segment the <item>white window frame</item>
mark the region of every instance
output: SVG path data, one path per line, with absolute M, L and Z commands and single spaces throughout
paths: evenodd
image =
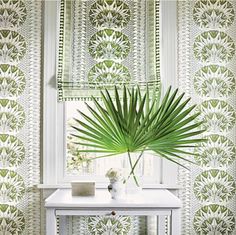
M 57 45 L 57 31 L 59 19 L 59 5 L 60 1 L 44 1 L 44 60 L 43 103 L 43 175 L 42 184 L 38 187 L 47 188 L 54 188 L 69 187 L 69 179 L 65 179 L 64 172 L 65 146 L 66 137 L 64 128 L 63 127 L 65 123 L 65 105 L 61 102 L 57 102 L 56 77 L 56 65 L 57 55 L 56 51 Z M 161 68 L 161 78 L 166 78 L 161 80 L 163 91 L 170 85 L 173 87 L 177 87 L 177 8 L 177 0 L 160 0 L 160 38 L 161 50 L 160 54 Z M 145 185 L 146 188 L 159 188 L 178 189 L 177 181 L 178 171 L 178 167 L 171 162 L 161 159 L 160 183 Z M 106 187 L 106 184 L 97 184 L 97 187 Z

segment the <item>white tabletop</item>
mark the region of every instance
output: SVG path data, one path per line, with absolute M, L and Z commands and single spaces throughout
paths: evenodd
M 127 196 L 122 200 L 113 200 L 110 195 L 108 191 L 103 189 L 97 189 L 95 195 L 96 196 L 74 196 L 72 197 L 71 193 L 71 189 L 58 189 L 50 196 L 46 199 L 45 203 L 45 207 L 50 208 L 78 208 L 82 207 L 97 208 L 119 208 L 123 207 L 128 208 L 162 208 L 181 208 L 181 203 L 180 199 L 173 194 L 167 190 L 163 189 L 152 189 L 148 190 L 148 189 L 144 190 L 138 195 L 131 195 Z

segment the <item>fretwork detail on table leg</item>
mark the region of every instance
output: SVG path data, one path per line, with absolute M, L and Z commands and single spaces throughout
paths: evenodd
M 163 215 L 159 215 L 158 217 L 157 215 L 157 229 L 158 233 L 156 234 L 161 235 L 165 235 L 165 217 L 167 216 Z
M 66 224 L 67 226 L 67 217 L 65 216 L 59 216 L 59 235 L 66 235 L 67 233 Z

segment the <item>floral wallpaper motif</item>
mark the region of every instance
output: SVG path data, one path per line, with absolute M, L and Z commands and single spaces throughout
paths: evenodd
M 226 29 L 232 25 L 234 21 L 235 16 L 235 12 L 233 4 L 227 0 L 219 0 L 221 1 L 213 0 L 200 0 L 195 3 L 193 10 L 193 18 L 195 22 L 201 29 L 205 30 L 210 28 L 211 29 Z
M 24 73 L 16 66 L 7 64 L 1 64 L 0 67 L 0 75 L 1 73 L 0 81 L 1 85 L 0 96 L 3 97 L 14 97 L 16 98 L 20 96 L 23 92 L 25 90 L 26 82 Z
M 25 39 L 22 35 L 15 31 L 9 30 L 0 30 L 0 54 L 1 62 L 6 63 L 19 63 L 21 59 L 23 59 L 24 56 L 26 52 L 26 44 Z
M 105 217 L 99 216 L 93 216 L 87 218 L 87 227 L 88 233 L 91 235 L 95 235 L 114 234 L 126 235 L 130 234 L 132 222 L 132 218 L 128 216 Z
M 236 185 L 233 177 L 227 173 L 227 172 L 216 169 L 210 169 L 212 170 L 205 171 L 196 177 L 194 184 L 194 192 L 199 201 L 203 202 L 226 202 L 233 198 L 235 194 L 236 190 Z
M 21 234 L 24 232 L 25 226 L 25 218 L 23 212 L 15 207 L 7 204 L 0 204 L 0 230 L 2 234 Z
M 194 213 L 192 222 L 195 234 L 204 235 L 214 234 L 223 235 L 231 235 L 235 234 L 235 207 L 232 205 L 235 200 L 236 189 L 234 168 L 235 164 L 236 152 L 234 140 L 236 119 L 235 104 L 235 87 L 236 83 L 235 78 L 235 42 L 236 36 L 233 32 L 235 31 L 235 13 L 236 5 L 234 1 L 226 0 L 197 0 L 192 2 L 192 29 L 191 34 L 193 62 L 191 66 L 194 91 L 194 95 L 199 103 L 197 110 L 201 112 L 199 119 L 205 123 L 203 125 L 206 130 L 206 136 L 207 142 L 200 144 L 195 152 L 196 154 L 195 159 L 200 167 L 192 171 L 193 181 L 192 185 L 194 194 L 192 204 L 193 208 L 199 208 L 192 213 Z
M 215 235 L 217 234 L 222 235 L 220 234 L 228 235 L 233 234 L 235 227 L 235 218 L 233 212 L 229 209 L 227 207 L 216 204 L 212 204 L 201 207 L 195 214 L 194 221 L 194 228 L 197 234 L 206 235 Z
M 213 134 L 205 137 L 207 140 L 207 142 L 201 143 L 198 147 L 196 151 L 197 155 L 195 155 L 195 161 L 203 168 L 226 168 L 233 164 L 236 158 L 236 149 L 234 144 L 231 140 L 224 136 L 217 134 Z
M 14 0 L 10 1 L 1 0 L 0 3 L 0 27 L 3 28 L 18 28 L 25 22 L 27 15 L 26 5 L 25 4 L 23 0 L 13 1 Z
M 16 137 L 17 136 L 6 134 L 0 134 L 0 168 L 12 168 L 17 167 L 21 164 L 25 157 L 25 148 L 23 142 Z
M 28 234 L 40 234 L 40 195 L 35 185 L 39 183 L 39 127 L 40 69 L 40 65 L 41 3 L 32 1 L 18 0 L 0 0 L 0 234 L 15 234 L 19 235 Z
M 203 98 L 209 97 L 218 98 L 226 98 L 234 94 L 235 90 L 235 76 L 233 72 L 229 69 L 227 67 L 216 65 L 209 65 L 203 67 L 195 73 L 194 78 L 194 87 L 197 94 Z
M 195 38 L 195 41 L 193 46 L 194 54 L 197 60 L 203 64 L 214 63 L 221 63 L 223 64 L 229 62 L 234 57 L 235 53 L 235 44 L 232 38 L 224 32 L 219 31 L 215 30 L 209 30 L 211 31 L 206 31 L 202 33 Z
M 0 201 L 4 203 L 8 203 L 17 202 L 23 198 L 25 191 L 25 186 L 23 178 L 17 173 L 14 171 L 5 169 L 1 169 L 0 172 Z

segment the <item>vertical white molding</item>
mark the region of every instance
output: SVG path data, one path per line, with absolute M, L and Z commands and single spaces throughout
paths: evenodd
M 43 119 L 43 167 L 43 183 L 46 184 L 52 185 L 57 183 L 58 153 L 63 155 L 63 151 L 59 151 L 58 147 L 63 148 L 63 144 L 59 144 L 58 141 L 60 142 L 60 137 L 63 138 L 62 133 L 58 133 L 58 126 L 63 125 L 63 115 L 57 115 L 63 113 L 63 104 L 57 102 L 56 77 L 56 44 L 58 20 L 57 14 L 59 1 L 45 1 L 44 16 L 44 82 L 44 99 L 43 104 L 44 108 Z
M 161 82 L 164 90 L 171 85 L 174 89 L 178 86 L 177 73 L 177 1 L 175 0 L 169 1 L 171 0 L 160 0 L 160 42 L 161 46 L 160 55 L 161 77 Z
M 162 95 L 166 90 L 171 85 L 174 89 L 178 87 L 177 70 L 177 1 L 175 0 L 171 1 L 167 0 L 160 0 L 160 49 L 160 59 L 161 73 Z M 162 158 L 162 178 L 161 183 L 170 184 L 177 184 L 178 167 L 173 163 Z

